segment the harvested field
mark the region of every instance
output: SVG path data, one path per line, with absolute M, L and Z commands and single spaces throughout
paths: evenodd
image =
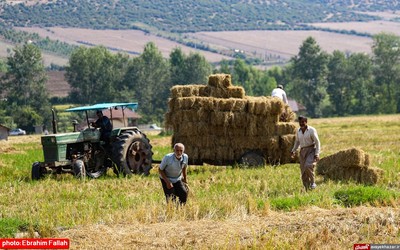
M 226 31 L 224 32 L 200 32 L 188 35 L 207 43 L 223 46 L 228 50 L 236 49 L 243 50 L 248 53 L 256 54 L 262 58 L 275 57 L 277 58 L 288 59 L 298 54 L 299 48 L 304 40 L 310 36 L 314 37 L 322 49 L 330 53 L 335 50 L 357 52 L 365 52 L 370 53 L 372 43 L 372 39 L 365 37 L 346 35 L 328 32 L 316 31 Z
M 145 225 L 141 224 L 106 224 L 84 225 L 61 232 L 58 237 L 71 238 L 71 249 L 104 249 L 108 248 L 119 249 L 249 249 L 303 249 L 352 249 L 354 244 L 361 243 L 398 243 L 398 232 L 400 225 L 400 208 L 387 208 L 359 207 L 351 209 L 338 209 L 328 210 L 314 207 L 303 211 L 284 213 L 271 211 L 265 216 L 249 216 L 234 218 L 224 221 L 205 220 L 195 221 L 179 221 L 163 222 Z M 366 234 L 373 242 L 364 242 Z
M 322 157 L 352 146 L 360 148 L 372 156 L 371 165 L 385 169 L 385 177 L 371 190 L 380 191 L 395 191 L 397 196 L 382 203 L 377 200 L 346 208 L 334 201 L 334 193 L 344 190 L 364 190 L 363 186 L 350 183 L 324 181 L 317 175 L 318 188 L 311 192 L 301 192 L 298 164 L 289 164 L 276 167 L 253 168 L 247 169 L 207 166 L 190 166 L 189 183 L 192 191 L 189 202 L 185 207 L 177 209 L 173 206 L 167 206 L 164 201 L 156 166 L 149 177 L 116 178 L 113 174 L 103 179 L 80 181 L 68 176 L 56 179 L 51 178 L 38 182 L 31 182 L 29 176 L 31 163 L 40 156 L 40 137 L 36 135 L 14 136 L 7 141 L 0 141 L 0 167 L 1 173 L 0 198 L 4 201 L 0 207 L 2 220 L 14 222 L 13 217 L 39 227 L 33 227 L 21 232 L 27 235 L 37 229 L 42 238 L 69 238 L 71 249 L 352 249 L 355 243 L 382 244 L 398 244 L 400 228 L 399 192 L 399 114 L 356 117 L 312 119 L 308 122 L 317 128 L 322 142 Z M 296 201 L 300 202 L 298 207 L 281 210 L 273 206 L 278 201 Z M 155 148 L 170 146 L 171 137 L 150 139 Z
M 349 31 L 353 30 L 359 32 L 370 33 L 368 34 L 374 35 L 382 32 L 391 33 L 392 33 L 398 36 L 400 35 L 400 23 L 398 22 L 382 21 L 373 21 L 369 22 L 359 22 L 337 23 L 318 23 L 312 24 L 313 26 L 323 28 L 328 28 L 338 30 L 345 30 Z
M 67 82 L 64 77 L 65 71 L 49 71 L 48 74 L 48 80 L 46 83 L 47 89 L 49 92 L 51 97 L 55 96 L 60 97 L 66 97 L 68 94 L 70 90 L 70 86 Z
M 354 52 L 360 52 L 371 53 L 372 38 L 319 31 L 225 31 L 223 32 L 201 32 L 185 34 L 188 38 L 191 38 L 217 49 L 224 54 L 230 55 L 236 50 L 271 62 L 284 63 L 293 56 L 298 54 L 299 48 L 304 40 L 310 36 L 314 37 L 324 51 L 331 53 L 335 50 Z M 136 54 L 141 53 L 146 43 L 153 41 L 165 57 L 168 57 L 172 49 L 176 47 L 181 47 L 184 53 L 197 52 L 201 53 L 210 62 L 217 62 L 223 59 L 229 59 L 229 57 L 214 53 L 193 49 L 163 38 L 136 30 L 95 30 L 71 28 L 18 28 L 21 30 L 38 33 L 40 36 L 73 44 L 80 45 L 84 42 L 89 44 L 100 45 Z M 317 27 L 362 32 L 372 34 L 376 34 L 382 32 L 390 32 L 400 36 L 400 23 L 387 21 L 374 21 L 369 22 L 327 23 L 319 23 L 311 24 Z
M 200 51 L 160 37 L 153 35 L 144 33 L 143 31 L 135 30 L 94 30 L 74 28 L 63 28 L 56 27 L 52 28 L 19 28 L 17 29 L 33 33 L 37 33 L 42 37 L 48 37 L 51 39 L 78 45 L 82 45 L 82 42 L 97 45 L 102 45 L 107 47 L 125 51 L 134 54 L 138 54 L 142 53 L 145 45 L 149 42 L 154 42 L 164 57 L 169 57 L 170 52 L 177 47 L 181 47 L 182 51 L 187 54 L 191 52 L 200 52 Z M 201 51 L 201 54 L 210 62 L 217 62 L 223 59 L 228 59 L 228 57 L 209 52 Z
M 66 65 L 69 59 L 61 57 L 57 55 L 55 55 L 48 53 L 42 53 L 43 61 L 45 66 L 48 66 L 52 64 L 52 63 L 58 65 Z M 8 50 L 10 50 L 11 51 L 15 46 L 16 45 L 6 42 L 0 40 L 0 58 L 6 58 L 8 55 Z

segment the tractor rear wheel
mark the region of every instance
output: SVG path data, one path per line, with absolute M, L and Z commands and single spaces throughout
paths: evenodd
M 40 162 L 36 162 L 32 164 L 31 176 L 32 180 L 38 180 L 44 177 L 45 169 L 41 166 Z
M 253 167 L 258 166 L 264 166 L 266 162 L 265 158 L 259 153 L 254 151 L 248 151 L 250 152 L 246 152 L 240 159 L 240 164 L 244 166 L 249 166 Z
M 145 134 L 138 130 L 129 130 L 122 132 L 113 144 L 113 154 L 115 158 L 114 161 L 118 167 L 118 171 L 123 173 L 124 176 L 134 174 L 141 174 L 148 175 L 150 170 L 152 167 L 152 157 L 153 153 L 151 144 Z

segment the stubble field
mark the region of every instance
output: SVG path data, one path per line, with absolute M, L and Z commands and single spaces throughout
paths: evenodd
M 0 141 L 0 200 L 2 237 L 12 235 L 15 228 L 31 235 L 37 231 L 41 237 L 58 237 L 71 239 L 71 249 L 243 249 L 352 249 L 354 243 L 400 243 L 400 212 L 399 208 L 400 176 L 400 115 L 393 115 L 338 118 L 310 119 L 308 123 L 318 130 L 322 145 L 321 157 L 352 147 L 358 147 L 371 155 L 373 166 L 384 169 L 385 174 L 376 186 L 368 187 L 356 183 L 325 180 L 322 176 L 317 176 L 317 189 L 311 192 L 302 191 L 298 164 L 289 164 L 273 167 L 268 165 L 256 168 L 241 168 L 237 166 L 189 166 L 189 182 L 191 189 L 188 204 L 181 208 L 166 205 L 158 176 L 156 163 L 148 177 L 117 178 L 111 171 L 101 179 L 80 181 L 68 176 L 57 176 L 34 182 L 30 181 L 30 166 L 33 161 L 43 160 L 38 136 L 10 137 L 9 141 Z M 338 190 L 355 190 L 362 196 L 372 191 L 371 200 L 346 206 L 334 195 Z M 150 136 L 156 160 L 170 150 L 170 136 Z M 4 231 L 4 224 L 11 228 L 8 234 Z M 388 197 L 380 199 L 380 194 L 391 193 Z

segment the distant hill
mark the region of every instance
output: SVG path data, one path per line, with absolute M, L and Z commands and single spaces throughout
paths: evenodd
M 365 21 L 379 19 L 379 17 L 362 13 L 368 11 L 400 10 L 400 4 L 396 1 L 370 0 L 321 0 L 317 1 L 279 0 L 260 1 L 242 0 L 199 0 L 193 1 L 171 0 L 167 1 L 163 0 L 154 1 L 126 0 L 114 1 L 100 0 L 84 1 L 72 0 L 34 1 L 5 1 L 1 5 L 2 10 L 1 19 L 4 24 L 13 26 L 68 27 L 74 27 L 96 29 L 146 29 L 153 27 L 161 31 L 176 33 L 207 31 L 262 30 L 269 29 L 302 29 L 307 28 L 305 24 L 319 22 L 334 22 Z
M 195 1 L 161 0 L 157 1 L 127 0 L 112 1 L 100 0 L 83 1 L 73 0 L 0 0 L 0 38 L 7 46 L 0 46 L 0 56 L 6 54 L 10 44 L 19 44 L 31 39 L 42 49 L 46 64 L 65 65 L 72 50 L 79 45 L 89 46 L 102 45 L 113 51 L 128 53 L 132 56 L 138 56 L 143 50 L 145 43 L 153 41 L 166 58 L 174 47 L 181 47 L 185 53 L 200 52 L 209 62 L 217 63 L 223 59 L 246 58 L 248 62 L 262 67 L 285 64 L 290 57 L 296 54 L 301 43 L 309 34 L 315 36 L 323 49 L 330 51 L 337 50 L 352 52 L 364 52 L 369 53 L 372 42 L 371 36 L 381 31 L 397 30 L 400 23 L 400 4 L 396 1 L 370 0 L 326 0 L 310 1 L 286 0 L 282 1 L 274 0 L 263 1 L 243 0 L 199 0 Z

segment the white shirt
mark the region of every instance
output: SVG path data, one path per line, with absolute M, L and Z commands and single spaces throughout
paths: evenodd
M 182 169 L 188 165 L 188 155 L 184 153 L 179 161 L 178 159 L 177 159 L 174 153 L 169 153 L 163 158 L 159 166 L 159 170 L 164 170 L 166 175 L 171 182 L 174 183 L 182 179 Z M 162 178 L 161 176 L 160 174 L 160 178 Z
M 307 128 L 304 133 L 302 132 L 301 128 L 298 129 L 294 146 L 291 152 L 295 152 L 300 145 L 300 148 L 307 147 L 313 145 L 315 145 L 316 150 L 315 151 L 315 155 L 319 156 L 320 150 L 320 141 L 317 132 L 315 128 L 308 125 L 307 124 Z
M 288 102 L 286 94 L 284 90 L 280 88 L 276 88 L 272 91 L 271 96 L 280 98 L 285 104 L 288 104 Z

